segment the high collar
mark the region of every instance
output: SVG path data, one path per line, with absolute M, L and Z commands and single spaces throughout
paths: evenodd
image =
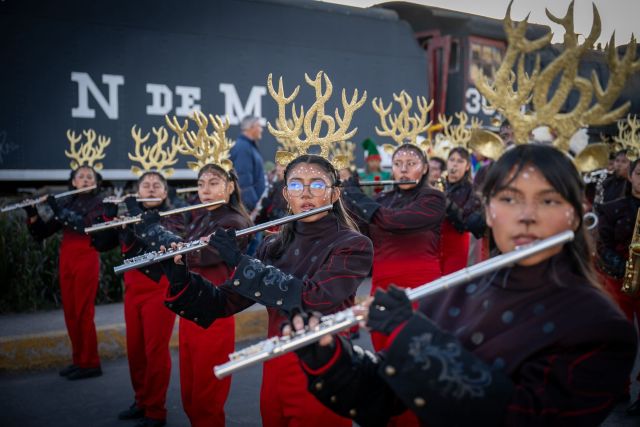
M 211 211 L 206 210 L 206 214 L 205 215 L 211 220 L 217 219 L 228 214 L 231 210 L 231 209 L 228 204 L 224 204 Z
M 533 289 L 551 286 L 563 286 L 572 284 L 560 278 L 570 272 L 572 260 L 564 248 L 560 253 L 544 260 L 537 264 L 530 266 L 515 265 L 515 266 L 499 270 L 492 279 L 492 285 L 513 291 L 528 291 Z
M 315 236 L 326 235 L 330 231 L 337 231 L 339 226 L 336 216 L 330 211 L 325 217 L 313 222 L 308 222 L 296 221 L 294 225 L 295 233 L 302 236 Z

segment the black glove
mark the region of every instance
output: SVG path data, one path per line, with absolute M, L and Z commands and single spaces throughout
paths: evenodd
M 189 281 L 189 277 L 187 268 L 185 264 L 176 264 L 172 259 L 168 259 L 161 263 L 162 268 L 169 281 L 170 287 L 170 293 L 173 295 L 180 293 L 182 291 Z
M 357 211 L 357 213 L 360 217 L 368 222 L 371 222 L 371 220 L 377 210 L 381 205 L 365 194 L 362 191 L 359 186 L 351 185 L 355 183 L 355 181 L 351 179 L 346 181 L 350 184 L 343 188 L 342 195 Z
M 46 202 L 50 207 L 55 214 L 58 214 L 60 210 L 60 206 L 58 205 L 56 200 L 54 196 L 50 195 L 49 195 L 46 200 Z
M 386 292 L 380 289 L 376 291 L 374 299 L 369 309 L 367 325 L 373 330 L 381 333 L 387 335 L 391 334 L 395 329 L 410 318 L 413 313 L 413 308 L 410 301 L 407 296 L 405 291 L 392 284 Z
M 348 179 L 344 181 L 343 186 L 343 187 L 347 188 L 350 187 L 350 188 L 354 187 L 359 189 L 359 178 L 357 174 L 356 172 L 356 174 L 352 174 Z
M 209 244 L 218 251 L 219 254 L 223 261 L 231 268 L 236 267 L 240 262 L 242 254 L 238 246 L 236 239 L 236 234 L 234 229 L 225 230 L 222 228 L 218 228 L 210 239 Z
M 25 210 L 28 219 L 38 215 L 38 212 L 36 207 L 34 206 L 36 205 L 28 205 L 22 208 Z
M 327 364 L 335 353 L 336 349 L 335 338 L 330 345 L 322 346 L 317 342 L 307 346 L 300 348 L 294 351 L 300 359 L 306 366 L 312 370 L 316 370 L 321 368 Z M 311 312 L 307 313 L 303 312 L 299 312 L 290 316 L 290 321 L 289 323 L 293 330 L 293 317 L 297 315 L 301 316 L 304 322 L 306 331 L 308 325 L 308 321 L 311 316 L 317 317 L 318 319 L 322 317 L 322 314 L 317 312 Z
M 154 224 L 156 224 L 160 222 L 161 217 L 158 210 L 154 209 L 143 212 L 141 217 L 142 221 L 141 222 L 147 226 Z
M 125 200 L 125 204 L 127 208 L 128 213 L 130 216 L 134 216 L 138 215 L 142 213 L 142 209 L 140 207 L 139 203 L 137 202 L 135 197 L 127 197 Z
M 468 217 L 466 221 L 466 227 L 473 235 L 476 239 L 480 239 L 484 236 L 486 229 L 486 223 L 483 216 L 479 213 L 473 211 Z
M 607 249 L 601 252 L 601 256 L 598 263 L 600 267 L 605 273 L 614 278 L 619 279 L 623 277 L 625 272 L 626 267 L 626 263 L 623 257 L 611 249 Z
M 118 205 L 115 203 L 104 203 L 103 206 L 104 216 L 108 218 L 113 218 L 117 216 L 118 212 Z

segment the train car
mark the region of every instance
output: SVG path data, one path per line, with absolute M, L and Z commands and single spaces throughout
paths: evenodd
M 63 152 L 69 145 L 66 136 L 67 129 L 91 129 L 112 139 L 104 163 L 103 176 L 108 180 L 133 179 L 127 153 L 133 150 L 131 127 L 135 124 L 148 133 L 153 126 L 163 125 L 165 113 L 183 118 L 196 109 L 229 117 L 232 125 L 227 136 L 235 139 L 239 132 L 238 123 L 246 115 L 255 115 L 273 123 L 278 107 L 267 92 L 267 75 L 283 76 L 285 90 L 290 94 L 297 84 L 302 86 L 295 105 L 309 105 L 315 99 L 313 89 L 304 82 L 305 72 L 313 78 L 319 70 L 324 70 L 331 79 L 335 91 L 325 110 L 331 113 L 341 105 L 340 92 L 344 87 L 349 98 L 355 89 L 367 91 L 368 101 L 354 116 L 352 127 L 359 127 L 354 142 L 373 135 L 378 118 L 369 101 L 377 96 L 389 101 L 393 93 L 405 89 L 414 94 L 427 93 L 426 58 L 414 39 L 411 27 L 394 12 L 380 8 L 361 9 L 307 0 L 241 0 L 158 2 L 152 0 L 95 2 L 64 0 L 53 2 L 30 0 L 6 0 L 0 3 L 0 38 L 5 61 L 0 70 L 0 153 L 0 180 L 18 185 L 20 181 L 61 181 L 67 179 L 69 162 Z M 273 160 L 277 143 L 266 130 L 260 148 L 265 160 Z M 181 158 L 174 179 L 192 179 L 196 174 L 186 168 L 186 158 Z

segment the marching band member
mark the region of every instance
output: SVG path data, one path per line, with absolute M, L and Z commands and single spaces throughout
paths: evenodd
M 483 237 L 486 224 L 481 213 L 481 201 L 476 195 L 470 177 L 470 153 L 463 147 L 459 146 L 451 149 L 447 159 L 447 174 L 444 185 L 447 200 L 446 211 L 446 219 L 442 224 L 442 244 L 441 267 L 444 275 L 457 271 L 467 266 L 468 261 L 470 238 L 470 231 L 477 238 Z
M 196 136 L 187 133 L 188 121 L 182 127 L 175 118 L 171 122 L 167 116 L 168 126 L 176 132 L 181 143 L 181 152 L 194 157 L 196 161 L 188 163 L 189 167 L 198 171 L 198 198 L 203 203 L 223 200 L 222 204 L 207 207 L 202 214 L 196 213 L 183 239 L 146 218 L 140 233 L 145 241 L 155 234 L 160 244 L 167 246 L 174 241 L 190 241 L 205 238 L 221 227 L 237 229 L 250 226 L 251 222 L 242 202 L 238 180 L 229 157 L 230 142 L 225 138 L 229 123 L 218 117 L 197 112 L 191 117 L 199 128 Z M 179 324 L 180 379 L 182 404 L 192 426 L 225 426 L 224 406 L 231 386 L 231 377 L 219 381 L 212 373 L 213 367 L 227 360 L 228 354 L 234 351 L 235 333 L 234 317 L 227 317 L 218 321 L 208 329 L 181 318 Z M 216 249 L 208 247 L 202 251 L 189 253 L 185 258 L 189 271 L 200 275 L 215 286 L 221 285 L 231 275 L 231 268 L 225 263 Z M 248 243 L 248 238 L 241 238 L 238 245 L 244 252 Z M 210 122 L 215 132 L 211 136 L 207 129 Z M 175 292 L 173 287 L 167 291 L 170 295 Z
M 267 237 L 258 249 L 256 258 L 243 255 L 236 241 L 234 229 L 218 229 L 209 242 L 219 252 L 220 256 L 234 273 L 221 287 L 215 287 L 200 275 L 189 272 L 180 264 L 164 263 L 170 274 L 172 297 L 167 300 L 168 307 L 203 327 L 207 327 L 256 303 L 266 305 L 268 313 L 268 336 L 280 335 L 280 326 L 291 311 L 313 309 L 325 313 L 332 313 L 353 305 L 357 288 L 370 270 L 372 259 L 372 246 L 370 241 L 356 231 L 341 202 L 338 174 L 327 158 L 329 144 L 348 138 L 356 131 L 345 133 L 349 126 L 353 112 L 364 103 L 364 99 L 358 100 L 357 91 L 350 103 L 344 102 L 345 114 L 338 129 L 320 138 L 319 128 L 309 127 L 306 139 L 301 141 L 295 130 L 305 122 L 312 120 L 313 115 L 296 118 L 296 123 L 276 131 L 269 123 L 269 129 L 276 137 L 292 135 L 298 145 L 295 153 L 278 151 L 277 162 L 287 165 L 284 174 L 286 186 L 283 194 L 294 214 L 329 204 L 333 205 L 332 210 L 281 226 L 278 234 Z M 264 363 L 261 396 L 261 413 L 264 426 L 351 426 L 351 421 L 333 414 L 306 391 L 305 378 L 296 356 L 291 354 Z M 287 102 L 294 96 L 284 98 L 282 82 L 276 94 L 269 75 L 268 84 L 269 92 L 279 103 L 280 116 L 284 116 Z M 326 92 L 308 111 L 320 111 L 333 88 L 325 74 Z M 323 73 L 319 72 L 314 81 L 307 77 L 307 82 L 321 92 Z M 322 155 L 305 154 L 308 146 L 317 144 L 322 147 Z
M 637 217 L 640 207 L 640 160 L 636 160 L 631 163 L 629 170 L 629 184 L 626 197 L 605 203 L 598 208 L 599 216 L 597 251 L 597 264 L 603 278 L 605 288 L 617 303 L 630 321 L 634 322 L 634 315 L 640 322 L 640 301 L 637 297 L 622 291 L 623 279 L 626 264 L 628 260 L 630 243 L 635 239 L 633 232 L 637 224 Z M 627 412 L 633 415 L 640 415 L 640 401 L 638 398 Z
M 128 271 L 124 275 L 124 313 L 126 329 L 127 356 L 131 381 L 134 393 L 133 405 L 117 414 L 119 419 L 139 419 L 138 427 L 163 426 L 166 419 L 166 397 L 171 371 L 171 358 L 169 345 L 175 322 L 175 314 L 164 307 L 164 299 L 168 285 L 168 281 L 160 266 L 151 265 L 144 268 Z M 154 217 L 156 221 L 177 233 L 184 232 L 184 217 L 180 215 L 170 215 L 159 218 L 158 212 L 170 210 L 167 179 L 174 171 L 169 167 L 176 162 L 177 144 L 173 143 L 165 152 L 163 145 L 169 139 L 165 127 L 152 128 L 157 140 L 153 150 L 145 151 L 143 147 L 150 135 L 142 136 L 142 131 L 133 126 L 131 132 L 135 145 L 134 154 L 129 153 L 129 159 L 140 164 L 131 168 L 132 172 L 139 176 L 137 184 L 137 197 L 158 200 L 137 202 L 135 197 L 126 197 L 125 202 L 129 216 L 141 215 Z M 120 245 L 123 257 L 128 259 L 149 251 L 159 249 L 157 235 L 144 241 L 135 235 L 143 226 L 139 223 L 98 232 L 95 238 L 106 242 L 115 240 Z M 110 204 L 105 220 L 113 220 L 117 215 L 117 204 Z
M 297 351 L 309 380 L 309 390 L 328 407 L 340 414 L 352 416 L 361 426 L 384 425 L 391 415 L 410 407 L 424 425 L 598 425 L 605 419 L 623 390 L 635 357 L 636 339 L 633 328 L 594 280 L 586 234 L 582 221 L 583 184 L 569 157 L 552 147 L 524 144 L 506 152 L 489 171 L 483 193 L 487 221 L 499 250 L 505 254 L 518 246 L 571 229 L 577 234 L 574 241 L 534 255 L 512 267 L 504 268 L 473 282 L 430 296 L 415 313 L 405 293 L 396 288 L 378 292 L 367 310 L 369 327 L 387 335 L 386 349 L 380 353 L 371 354 L 355 347 L 340 337 L 325 337 L 318 343 Z M 293 323 L 296 330 L 302 329 L 303 319 L 294 316 Z M 584 313 L 599 313 L 585 318 Z
M 94 321 L 95 301 L 99 283 L 99 255 L 97 249 L 103 250 L 84 233 L 84 228 L 91 225 L 95 219 L 102 216 L 101 198 L 96 190 L 75 195 L 59 203 L 52 195 L 48 197 L 47 202 L 53 211 L 53 218 L 45 222 L 39 215 L 35 207 L 26 207 L 28 228 L 35 239 L 41 240 L 62 229 L 63 235 L 60 247 L 59 268 L 59 280 L 65 321 L 72 348 L 72 364 L 59 371 L 60 375 L 70 380 L 83 379 L 102 375 Z M 70 187 L 78 189 L 94 186 L 100 187 L 101 177 L 96 171 L 102 169 L 102 164 L 97 161 L 104 159 L 104 150 L 110 143 L 110 139 L 96 134 L 93 129 L 83 131 L 87 141 L 77 150 L 76 145 L 83 137 L 69 130 L 67 134 L 70 144 L 70 151 L 65 151 L 65 155 L 71 159 Z M 98 141 L 96 147 L 94 144 L 97 135 Z
M 396 283 L 400 286 L 410 288 L 429 282 L 441 276 L 439 261 L 440 229 L 444 214 L 444 198 L 442 193 L 430 187 L 428 181 L 429 162 L 421 146 L 417 145 L 417 135 L 425 129 L 425 123 L 416 124 L 413 128 L 404 128 L 396 125 L 393 118 L 387 116 L 391 109 L 391 105 L 386 109 L 374 99 L 373 104 L 375 110 L 380 114 L 382 130 L 375 128 L 379 135 L 390 137 L 398 145 L 385 144 L 382 149 L 392 153 L 392 179 L 400 181 L 417 181 L 417 184 L 405 184 L 395 185 L 393 190 L 382 193 L 374 200 L 365 195 L 354 180 L 345 181 L 343 196 L 356 211 L 359 217 L 367 223 L 368 233 L 374 245 L 374 260 L 371 293 L 374 294 L 377 289 L 387 289 L 390 283 Z M 411 106 L 411 97 L 403 90 L 399 96 L 393 95 L 403 110 L 396 118 L 408 114 Z M 425 121 L 430 108 L 424 98 L 418 98 L 418 106 Z M 374 348 L 380 349 L 384 341 L 383 337 L 375 333 L 371 335 Z M 388 125 L 387 118 L 392 122 Z

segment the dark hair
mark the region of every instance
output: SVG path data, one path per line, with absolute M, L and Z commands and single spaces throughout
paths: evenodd
M 622 149 L 615 152 L 615 156 L 614 159 L 622 155 L 627 156 L 628 150 L 629 149 Z
M 629 175 L 631 175 L 637 166 L 640 162 L 640 158 L 638 158 L 630 163 L 629 170 Z
M 97 172 L 92 166 L 87 165 L 83 165 L 71 170 L 68 182 L 69 189 L 73 189 L 72 181 L 75 177 L 80 169 L 88 169 L 92 171 L 94 175 L 96 183 L 96 189 L 92 192 L 98 192 L 101 186 L 102 182 L 102 175 Z
M 509 185 L 527 165 L 534 166 L 560 195 L 564 199 L 570 203 L 574 209 L 579 220 L 579 226 L 575 233 L 574 240 L 564 245 L 572 260 L 572 270 L 577 274 L 584 277 L 594 286 L 600 287 L 596 278 L 591 260 L 591 243 L 583 223 L 583 215 L 584 183 L 570 158 L 563 153 L 551 146 L 535 144 L 519 145 L 506 151 L 492 166 L 487 174 L 482 190 L 483 200 L 487 206 L 490 199 Z
M 148 176 L 157 176 L 167 191 L 168 194 L 168 191 L 169 187 L 166 179 L 160 172 L 156 171 L 145 171 L 138 179 L 138 185 Z
M 428 158 L 422 149 L 415 145 L 406 143 L 397 147 L 394 151 L 392 156 L 392 160 L 400 151 L 411 151 L 417 154 L 421 160 L 427 167 L 426 173 L 422 175 L 416 187 L 428 186 L 428 181 L 429 167 Z
M 466 180 L 470 182 L 471 180 L 471 157 L 469 151 L 463 147 L 459 146 L 451 149 L 447 157 L 448 160 L 453 154 L 458 153 L 469 165 L 469 169 L 466 171 L 461 180 L 462 181 Z
M 314 164 L 319 166 L 328 173 L 332 181 L 331 184 L 334 187 L 341 185 L 338 173 L 330 162 L 321 156 L 310 154 L 306 154 L 296 158 L 287 165 L 284 172 L 284 180 L 286 185 L 289 174 L 294 167 L 300 164 Z M 280 258 L 283 254 L 287 247 L 292 242 L 294 235 L 294 223 L 283 224 L 280 229 L 268 251 L 268 256 L 274 259 Z M 331 212 L 335 215 L 340 225 L 347 229 L 357 231 L 358 229 L 355 223 L 348 213 L 344 206 L 341 197 L 333 204 Z
M 234 210 L 246 219 L 250 221 L 250 217 L 242 202 L 241 195 L 241 191 L 237 176 L 234 170 L 228 172 L 219 166 L 214 164 L 209 163 L 200 168 L 197 178 L 200 179 L 204 173 L 208 172 L 216 174 L 224 178 L 228 182 L 232 182 L 234 185 L 234 191 L 230 196 L 228 204 L 229 207 Z
M 429 158 L 429 161 L 436 161 L 440 166 L 441 172 L 443 172 L 446 168 L 446 163 L 442 158 L 434 156 L 433 156 Z

